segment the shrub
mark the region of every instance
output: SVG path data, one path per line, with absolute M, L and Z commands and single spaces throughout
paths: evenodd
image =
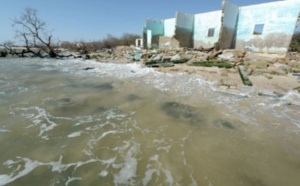
M 109 48 L 109 49 L 113 48 L 117 46 L 127 46 L 134 45 L 137 38 L 140 38 L 140 35 L 134 34 L 125 33 L 120 37 L 119 38 L 109 34 L 105 38 L 101 40 L 88 42 L 84 41 L 76 42 L 71 42 L 65 41 L 61 43 L 60 47 L 65 48 L 71 50 L 79 50 L 77 46 L 76 48 L 77 43 L 83 44 L 81 45 L 83 46 L 79 49 L 81 50 L 94 51 L 100 50 L 104 48 Z

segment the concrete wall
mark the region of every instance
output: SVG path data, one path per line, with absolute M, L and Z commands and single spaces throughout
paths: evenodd
M 170 19 L 165 19 L 164 22 L 164 36 L 171 37 L 173 37 L 175 34 L 175 29 L 176 19 L 174 18 Z
M 219 39 L 221 25 L 222 11 L 215 11 L 213 12 L 204 13 L 200 14 L 196 14 L 194 20 L 194 29 L 193 38 L 194 48 L 202 48 L 200 47 L 206 48 L 210 48 L 214 46 L 214 45 Z M 213 37 L 208 37 L 208 31 L 210 28 L 214 28 L 214 33 Z
M 282 53 L 287 52 L 295 27 L 299 13 L 300 9 L 300 0 L 289 0 L 287 1 L 282 1 L 249 6 L 241 7 L 238 19 L 236 41 L 236 49 L 245 49 L 257 52 Z M 264 24 L 264 28 L 261 35 L 253 35 L 254 28 L 256 24 Z
M 196 15 L 177 12 L 175 18 L 163 20 L 158 20 L 148 19 L 144 28 L 143 35 L 144 47 L 152 48 L 163 47 L 180 47 L 209 48 L 214 47 L 216 42 L 221 49 L 233 48 L 250 50 L 254 52 L 283 53 L 287 52 L 293 34 L 300 10 L 300 0 L 287 0 L 242 7 L 239 7 L 225 0 L 223 0 L 222 10 L 212 12 L 197 14 Z M 254 28 L 258 25 L 263 25 L 263 29 L 261 34 L 254 34 Z M 213 34 L 208 32 L 214 30 Z
M 189 14 L 177 12 L 176 15 L 175 35 L 175 39 L 176 39 L 179 41 L 180 45 L 180 47 L 186 47 L 190 48 L 193 47 L 193 40 L 194 22 L 194 16 L 193 14 Z
M 220 49 L 231 49 L 235 48 L 235 39 L 237 28 L 237 21 L 239 13 L 239 7 L 233 4 L 228 2 L 229 1 L 224 0 L 222 6 L 222 12 L 223 14 L 221 32 L 220 36 L 219 45 Z
M 143 45 L 145 45 L 149 48 L 157 48 L 159 44 L 159 36 L 163 36 L 164 34 L 164 22 L 163 20 L 147 19 L 146 22 L 146 24 L 144 28 L 144 42 L 146 39 L 146 43 Z

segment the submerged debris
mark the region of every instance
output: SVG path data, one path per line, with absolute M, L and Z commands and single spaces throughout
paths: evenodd
M 169 116 L 175 119 L 179 119 L 188 120 L 190 124 L 194 125 L 197 124 L 201 123 L 203 120 L 204 119 L 200 118 L 201 114 L 197 111 L 197 109 L 189 105 L 184 104 L 175 102 L 167 102 L 162 104 L 161 109 Z
M 129 101 L 134 101 L 139 100 L 142 98 L 134 94 L 131 94 L 129 95 L 125 98 Z
M 82 69 L 87 71 L 88 70 L 92 70 L 96 68 L 93 67 L 87 67 Z
M 113 85 L 110 83 L 104 83 L 102 84 L 93 86 L 96 88 L 102 90 L 109 90 L 113 89 Z
M 235 129 L 234 125 L 230 122 L 226 120 L 217 120 L 215 123 L 219 126 L 229 129 Z

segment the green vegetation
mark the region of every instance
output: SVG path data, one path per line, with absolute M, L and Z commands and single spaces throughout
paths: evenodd
M 186 63 L 189 59 L 179 59 L 171 62 L 174 62 L 172 63 L 178 64 L 182 63 Z
M 227 62 L 223 61 L 202 61 L 198 62 L 194 62 L 190 65 L 193 66 L 211 67 L 227 68 L 233 68 L 231 67 L 235 66 Z
M 150 62 L 146 62 L 145 65 L 149 67 L 173 67 L 174 65 L 174 63 L 170 62 L 156 61 L 148 61 Z
M 151 65 L 155 64 L 162 63 L 161 61 L 149 61 L 144 64 L 146 65 Z

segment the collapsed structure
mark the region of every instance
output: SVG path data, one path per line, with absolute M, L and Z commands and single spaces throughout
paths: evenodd
M 175 18 L 167 19 L 163 20 L 147 19 L 143 32 L 143 44 L 145 48 L 155 48 L 176 49 L 181 47 L 201 49 L 211 48 L 222 49 L 227 49 L 246 50 L 254 52 L 279 53 L 287 53 L 291 40 L 295 30 L 299 23 L 300 4 L 300 0 L 288 0 L 261 4 L 239 7 L 225 0 L 222 0 L 222 10 L 196 14 L 192 14 L 177 12 Z

